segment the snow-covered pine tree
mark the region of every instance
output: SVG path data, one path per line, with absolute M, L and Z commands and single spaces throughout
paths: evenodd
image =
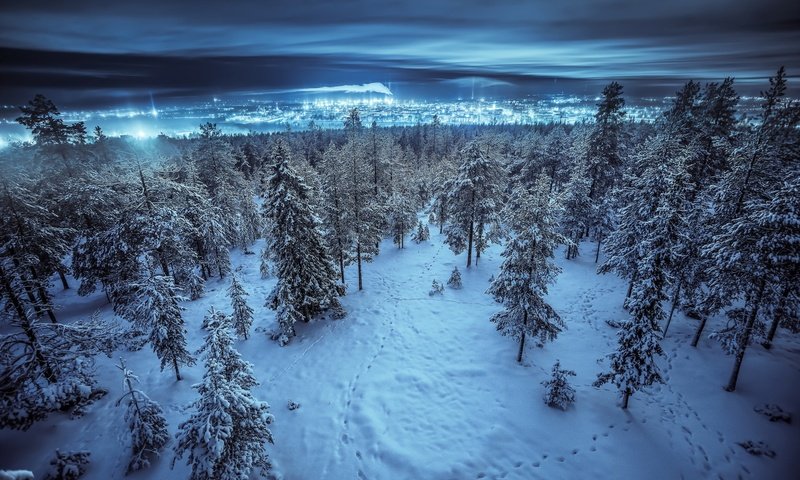
M 200 268 L 201 275 L 204 280 L 215 274 L 223 278 L 231 271 L 229 249 L 234 243 L 220 207 L 214 205 L 205 192 L 206 187 L 198 181 L 192 180 L 194 165 L 186 164 L 188 178 L 175 189 L 180 199 L 173 202 L 180 216 L 188 221 L 191 227 L 187 241 L 194 249 Z M 184 262 L 182 276 L 187 276 L 194 268 L 196 262 Z M 183 284 L 176 279 L 177 283 Z
M 451 288 L 456 289 L 462 289 L 462 281 L 460 272 L 456 266 L 453 270 L 446 284 Z
M 169 442 L 169 434 L 167 428 L 167 424 L 163 411 L 159 405 L 139 389 L 134 388 L 134 383 L 138 383 L 139 379 L 126 366 L 123 359 L 117 367 L 123 372 L 123 380 L 125 391 L 124 395 L 117 400 L 117 407 L 121 404 L 123 400 L 127 400 L 127 407 L 125 415 L 125 420 L 130 431 L 131 439 L 131 455 L 126 474 L 149 467 L 151 458 L 159 455 L 160 450 Z
M 665 276 L 657 254 L 645 252 L 644 257 L 640 260 L 637 272 L 637 279 L 630 297 L 626 304 L 632 317 L 623 323 L 618 333 L 618 349 L 608 357 L 611 359 L 610 372 L 599 374 L 594 386 L 600 386 L 609 382 L 613 382 L 622 393 L 622 408 L 627 409 L 629 397 L 639 390 L 655 383 L 661 383 L 662 379 L 656 361 L 656 355 L 663 355 L 663 351 L 659 343 L 660 335 L 659 323 L 664 320 L 665 316 L 660 303 L 667 298 L 663 293 Z
M 545 388 L 544 403 L 551 407 L 566 410 L 575 400 L 575 389 L 569 384 L 568 377 L 577 375 L 574 371 L 561 368 L 559 360 L 553 366 L 551 378 L 541 383 Z
M 587 154 L 588 163 L 587 174 L 591 180 L 589 195 L 593 202 L 599 202 L 611 190 L 622 175 L 622 155 L 621 151 L 623 140 L 623 121 L 626 113 L 624 109 L 625 101 L 622 96 L 623 88 L 618 82 L 612 82 L 603 89 L 602 98 L 595 116 L 595 124 L 589 140 L 589 148 Z
M 765 194 L 765 198 L 746 201 L 742 214 L 723 228 L 722 232 L 715 237 L 704 253 L 713 260 L 709 284 L 711 295 L 728 300 L 729 305 L 740 298 L 745 306 L 731 309 L 728 313 L 730 320 L 727 328 L 714 334 L 735 357 L 734 367 L 725 389 L 729 391 L 735 390 L 741 365 L 746 349 L 758 331 L 764 331 L 764 316 L 770 313 L 776 316 L 773 322 L 780 321 L 788 302 L 795 298 L 797 285 L 800 280 L 800 207 L 797 200 L 797 194 L 800 189 L 800 174 L 796 167 L 783 184 Z
M 754 331 L 761 330 L 762 316 L 781 303 L 783 280 L 775 281 L 772 276 L 786 267 L 790 270 L 781 272 L 784 278 L 792 279 L 793 260 L 780 265 L 775 262 L 771 249 L 785 247 L 784 240 L 778 240 L 782 228 L 769 223 L 781 221 L 766 209 L 784 187 L 785 178 L 790 185 L 798 183 L 797 160 L 798 129 L 800 122 L 800 106 L 797 101 L 786 98 L 787 79 L 785 70 L 782 66 L 770 81 L 770 88 L 764 92 L 760 123 L 741 135 L 745 139 L 729 158 L 730 168 L 721 175 L 719 181 L 712 189 L 713 213 L 707 220 L 712 232 L 712 238 L 702 252 L 711 264 L 708 270 L 709 289 L 703 303 L 713 311 L 724 309 L 737 300 L 744 300 L 744 313 L 737 314 L 737 309 L 732 310 L 732 327 L 714 335 L 730 345 L 729 340 L 738 337 L 735 343 L 736 362 L 727 389 L 735 390 L 742 358 Z M 696 334 L 697 340 L 705 324 L 701 323 Z
M 519 340 L 518 362 L 522 362 L 526 337 L 537 337 L 543 342 L 553 340 L 565 326 L 559 315 L 545 300 L 549 284 L 553 283 L 560 270 L 553 261 L 554 250 L 559 243 L 565 243 L 566 239 L 556 231 L 557 203 L 548 195 L 549 181 L 543 177 L 537 183 L 533 193 L 519 187 L 514 191 L 504 212 L 505 220 L 513 232 L 502 254 L 504 259 L 499 275 L 495 278 L 487 292 L 505 307 L 490 318 L 501 334 Z
M 69 250 L 74 234 L 72 229 L 59 226 L 56 221 L 57 217 L 42 205 L 42 199 L 35 194 L 30 186 L 20 182 L 14 183 L 4 180 L 0 200 L 0 211 L 5 212 L 0 217 L 0 256 L 9 258 L 11 262 L 6 268 L 7 275 L 12 275 L 18 278 L 28 300 L 38 315 L 46 313 L 52 322 L 56 321 L 54 309 L 48 289 L 51 276 L 62 268 L 61 261 Z
M 545 136 L 541 131 L 533 130 L 514 142 L 513 151 L 513 159 L 508 167 L 509 175 L 515 183 L 515 187 L 520 186 L 524 188 L 528 188 L 532 187 L 540 176 L 547 173 L 545 154 Z
M 387 221 L 390 233 L 394 243 L 400 248 L 404 248 L 404 239 L 406 234 L 413 229 L 416 213 L 412 204 L 409 200 L 407 195 L 397 192 L 393 192 L 389 198 L 387 204 Z
M 207 123 L 200 126 L 200 138 L 196 149 L 190 155 L 196 164 L 199 180 L 205 185 L 211 203 L 220 210 L 223 230 L 219 234 L 225 238 L 230 245 L 243 246 L 247 244 L 257 227 L 247 223 L 257 218 L 256 206 L 252 200 L 254 191 L 244 180 L 243 174 L 236 167 L 236 158 L 232 147 L 215 123 Z
M 434 279 L 432 282 L 431 289 L 429 292 L 429 296 L 439 295 L 443 294 L 444 290 L 444 286 L 441 283 Z
M 345 285 L 345 267 L 351 263 L 353 259 L 349 248 L 353 244 L 352 237 L 352 229 L 346 220 L 347 213 L 346 209 L 347 199 L 343 182 L 345 176 L 343 171 L 344 167 L 340 151 L 334 144 L 330 144 L 323 154 L 323 182 L 324 208 L 322 218 L 324 227 L 324 235 L 331 255 L 338 264 L 341 284 Z
M 195 480 L 232 479 L 247 480 L 255 469 L 263 476 L 271 467 L 265 448 L 267 443 L 274 443 L 269 426 L 273 420 L 267 403 L 255 399 L 250 390 L 258 384 L 252 372 L 252 364 L 243 360 L 234 347 L 228 317 L 212 308 L 210 312 L 209 331 L 201 351 L 205 358 L 205 371 L 202 383 L 193 386 L 198 390 L 199 396 L 192 404 L 193 412 L 188 420 L 180 424 L 175 448 L 176 460 L 188 453 L 187 462 L 192 468 L 190 479 Z
M 34 423 L 45 418 L 52 412 L 66 412 L 79 417 L 86 406 L 107 392 L 97 386 L 91 357 L 101 353 L 109 354 L 119 346 L 122 332 L 114 325 L 94 317 L 88 320 L 80 320 L 67 325 L 42 322 L 32 319 L 23 304 L 14 294 L 15 290 L 4 270 L 0 267 L 0 290 L 3 294 L 5 307 L 13 312 L 12 324 L 20 330 L 0 336 L 0 377 L 4 381 L 0 385 L 0 428 L 27 429 Z
M 344 314 L 338 299 L 341 290 L 336 283 L 336 275 L 320 232 L 319 221 L 309 205 L 309 189 L 289 164 L 289 154 L 283 141 L 278 141 L 271 154 L 272 172 L 268 182 L 268 196 L 265 205 L 270 227 L 265 248 L 274 262 L 278 280 L 266 304 L 277 311 L 276 316 L 280 329 L 279 342 L 284 345 L 295 335 L 294 324 L 299 321 L 309 322 L 315 315 L 330 309 L 337 317 Z
M 678 257 L 684 254 L 684 248 L 688 207 L 686 199 L 687 184 L 686 161 L 687 150 L 679 144 L 677 137 L 659 134 L 646 140 L 639 150 L 634 154 L 632 167 L 617 194 L 617 199 L 621 206 L 617 214 L 617 227 L 606 240 L 605 246 L 606 260 L 598 269 L 599 273 L 614 273 L 629 281 L 628 298 L 638 278 L 638 266 L 643 256 L 655 253 L 659 258 L 658 263 L 660 270 L 676 264 Z M 668 280 L 660 288 L 668 288 Z M 647 251 L 657 247 L 659 252 Z
M 363 262 L 371 262 L 378 254 L 384 220 L 384 210 L 379 197 L 374 194 L 370 165 L 367 158 L 366 146 L 363 139 L 358 133 L 356 127 L 352 127 L 348 140 L 342 147 L 340 152 L 343 165 L 343 181 L 345 197 L 344 211 L 346 212 L 346 221 L 351 230 L 351 242 L 350 250 L 357 265 L 358 283 L 358 289 L 363 290 L 363 279 L 362 266 Z
M 477 260 L 483 247 L 496 239 L 499 234 L 499 216 L 503 199 L 502 181 L 504 172 L 500 163 L 488 142 L 473 140 L 461 152 L 462 161 L 456 178 L 447 185 L 449 188 L 446 201 L 447 223 L 445 230 L 446 242 L 456 254 L 467 251 L 467 267 L 472 266 L 473 248 Z
M 428 226 L 419 221 L 416 229 L 412 235 L 412 240 L 416 243 L 421 243 L 430 239 L 430 231 Z
M 181 380 L 179 365 L 193 365 L 195 360 L 187 349 L 184 324 L 179 303 L 183 298 L 179 295 L 171 277 L 159 275 L 151 275 L 126 286 L 124 292 L 119 292 L 119 300 L 114 306 L 116 312 L 136 325 L 140 330 L 149 332 L 148 340 L 160 362 L 162 372 L 168 365 L 174 369 L 177 380 Z
M 441 159 L 437 165 L 432 169 L 433 177 L 431 181 L 431 186 L 433 201 L 431 207 L 431 214 L 434 215 L 436 224 L 439 226 L 439 234 L 443 234 L 443 229 L 448 217 L 447 209 L 448 201 L 448 194 L 452 187 L 452 183 L 456 172 L 456 168 L 450 158 L 445 157 Z
M 228 294 L 231 300 L 233 312 L 231 316 L 232 326 L 237 335 L 245 339 L 248 338 L 249 331 L 253 321 L 253 310 L 246 302 L 246 297 L 249 295 L 244 288 L 235 274 L 231 277 L 231 284 L 228 289 Z
M 588 177 L 586 162 L 578 159 L 561 195 L 561 203 L 563 207 L 563 213 L 561 221 L 561 229 L 569 241 L 567 245 L 566 258 L 571 259 L 578 256 L 580 241 L 590 221 L 592 210 L 592 204 L 589 195 L 592 180 Z
M 551 193 L 559 189 L 565 178 L 565 169 L 569 163 L 570 139 L 562 125 L 557 125 L 550 131 L 545 139 L 544 146 L 544 161 L 542 166 L 550 178 L 549 191 Z

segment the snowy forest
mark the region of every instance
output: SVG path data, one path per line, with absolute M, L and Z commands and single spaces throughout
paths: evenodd
M 54 102 L 39 94 L 19 108 L 19 119 L 34 139 L 0 150 L 0 478 L 179 478 L 204 479 L 293 478 L 789 478 L 797 471 L 800 434 L 792 420 L 800 401 L 800 104 L 786 95 L 788 76 L 782 67 L 763 85 L 759 115 L 742 115 L 734 78 L 684 84 L 655 122 L 628 121 L 623 85 L 613 81 L 600 91 L 594 121 L 582 123 L 451 125 L 439 121 L 408 127 L 381 126 L 353 108 L 337 130 L 310 125 L 304 130 L 231 135 L 206 122 L 191 136 L 144 139 L 106 136 L 101 126 L 65 122 Z

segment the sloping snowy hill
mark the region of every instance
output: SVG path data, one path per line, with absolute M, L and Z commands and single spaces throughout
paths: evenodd
M 255 330 L 249 340 L 236 342 L 243 356 L 253 364 L 261 385 L 253 390 L 256 397 L 270 402 L 276 422 L 272 427 L 276 445 L 268 447 L 275 477 L 288 479 L 651 478 L 790 478 L 800 471 L 800 426 L 771 422 L 752 408 L 770 402 L 800 414 L 800 341 L 781 331 L 771 352 L 757 345 L 748 350 L 736 393 L 725 393 L 722 388 L 733 362 L 712 342 L 704 339 L 696 350 L 688 345 L 696 323 L 678 314 L 663 345 L 666 355 L 660 363 L 667 383 L 632 396 L 628 412 L 620 409 L 614 387 L 593 388 L 591 384 L 604 365 L 604 356 L 615 348 L 615 331 L 604 320 L 626 318 L 621 307 L 626 286 L 617 277 L 596 275 L 592 245 L 583 245 L 584 256 L 568 262 L 558 253 L 558 264 L 564 269 L 548 298 L 569 327 L 554 342 L 540 348 L 529 342 L 523 366 L 515 362 L 517 343 L 498 334 L 488 319 L 500 307 L 484 292 L 500 266 L 499 247 L 487 249 L 477 266 L 464 270 L 464 256 L 454 256 L 435 233 L 430 241 L 399 250 L 386 241 L 375 263 L 365 265 L 365 291 L 356 292 L 351 268 L 348 294 L 342 301 L 349 314 L 343 319 L 302 325 L 291 345 L 282 348 L 266 338 L 275 314 L 262 305 L 276 279 L 260 279 L 257 256 L 234 253 L 233 259 L 256 313 Z M 114 406 L 123 389 L 115 359 L 98 358 L 97 375 L 110 394 L 93 405 L 85 417 L 74 420 L 55 415 L 26 432 L 0 431 L 0 468 L 31 468 L 41 479 L 54 450 L 92 450 L 92 463 L 85 479 L 123 479 L 128 453 L 122 407 Z M 142 381 L 141 388 L 164 407 L 172 434 L 188 415 L 187 409 L 196 392 L 190 387 L 202 378 L 202 364 L 186 369 L 181 383 L 159 368 L 156 356 L 146 347 L 138 352 L 118 352 Z M 204 298 L 184 305 L 190 348 L 197 349 L 203 340 L 202 318 L 211 306 L 229 312 L 228 279 L 210 281 Z M 557 358 L 564 368 L 575 370 L 576 405 L 563 413 L 542 403 L 543 386 Z M 103 294 L 80 298 L 71 290 L 56 294 L 62 321 L 90 315 L 96 308 L 111 316 Z M 172 444 L 151 468 L 129 477 L 143 479 L 187 478 L 189 469 L 179 460 L 171 471 Z M 429 296 L 432 279 L 444 283 L 455 265 L 462 271 L 463 288 Z M 745 440 L 764 441 L 778 454 L 773 459 L 751 456 L 736 444 Z M 288 401 L 300 403 L 300 409 L 288 410 Z

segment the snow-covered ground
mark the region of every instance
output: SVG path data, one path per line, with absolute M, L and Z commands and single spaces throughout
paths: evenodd
M 266 337 L 274 322 L 274 313 L 262 305 L 276 279 L 260 279 L 257 255 L 232 254 L 256 314 L 255 330 L 249 340 L 236 342 L 245 359 L 253 363 L 260 383 L 253 394 L 273 406 L 275 446 L 268 446 L 275 477 L 290 479 L 646 478 L 792 478 L 800 469 L 800 426 L 771 422 L 753 408 L 771 402 L 800 414 L 800 341 L 781 330 L 771 352 L 756 344 L 748 350 L 736 393 L 722 391 L 733 361 L 707 338 L 695 349 L 689 345 L 696 323 L 678 314 L 663 345 L 666 355 L 660 363 L 667 383 L 633 395 L 628 411 L 620 410 L 613 385 L 597 389 L 590 385 L 604 366 L 604 356 L 615 348 L 615 331 L 604 320 L 626 318 L 621 307 L 626 285 L 616 277 L 595 275 L 593 245 L 583 245 L 583 257 L 568 262 L 558 253 L 558 264 L 564 269 L 548 298 L 569 327 L 556 341 L 540 348 L 530 342 L 523 365 L 516 364 L 517 343 L 498 334 L 488 317 L 500 308 L 484 293 L 501 263 L 498 245 L 485 252 L 478 265 L 466 270 L 464 255 L 454 256 L 433 231 L 432 241 L 398 250 L 386 241 L 377 260 L 365 265 L 364 292 L 355 290 L 355 268 L 348 269 L 349 294 L 341 300 L 348 313 L 346 319 L 301 325 L 291 345 L 282 348 Z M 122 390 L 121 374 L 112 364 L 118 359 L 97 359 L 99 383 L 112 391 L 78 420 L 55 414 L 26 432 L 0 431 L 0 469 L 30 468 L 41 478 L 55 449 L 93 451 L 87 479 L 123 479 L 129 453 L 122 408 L 114 405 Z M 171 371 L 160 372 L 157 358 L 147 346 L 139 352 L 118 352 L 141 379 L 141 388 L 163 406 L 173 435 L 197 392 L 190 387 L 202 378 L 202 363 L 184 370 L 184 381 L 176 382 Z M 184 304 L 190 347 L 197 349 L 203 340 L 202 317 L 212 305 L 229 312 L 228 279 L 209 281 L 205 298 Z M 575 370 L 576 405 L 564 412 L 544 406 L 542 385 L 557 358 L 564 368 Z M 88 316 L 97 309 L 112 315 L 102 293 L 81 299 L 73 289 L 55 294 L 61 321 Z M 143 479 L 187 478 L 189 469 L 179 460 L 171 472 L 171 444 L 150 469 L 130 476 Z M 432 279 L 445 283 L 455 265 L 462 271 L 463 290 L 445 289 L 443 296 L 428 296 Z M 764 441 L 778 454 L 775 458 L 753 457 L 736 444 L 745 440 Z M 302 405 L 296 411 L 286 408 L 289 400 Z

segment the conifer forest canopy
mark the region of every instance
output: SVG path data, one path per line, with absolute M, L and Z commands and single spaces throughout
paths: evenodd
M 470 0 L 298 2 L 62 2 L 33 0 L 0 5 L 0 414 L 0 479 L 278 479 L 793 478 L 800 469 L 800 165 L 800 9 L 785 0 L 633 1 Z

